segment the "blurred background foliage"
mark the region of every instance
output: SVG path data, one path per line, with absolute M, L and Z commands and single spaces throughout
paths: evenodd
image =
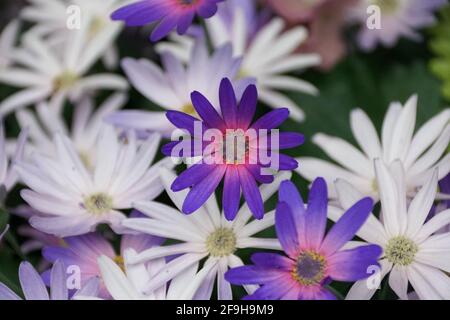
M 316 97 L 303 94 L 290 94 L 292 98 L 302 107 L 306 114 L 306 119 L 302 124 L 289 120 L 283 125 L 282 130 L 298 131 L 306 136 L 306 144 L 287 153 L 294 156 L 315 156 L 326 158 L 325 154 L 309 140 L 315 133 L 322 132 L 343 138 L 354 143 L 349 124 L 349 112 L 355 108 L 360 108 L 367 112 L 379 131 L 386 110 L 390 102 L 399 101 L 403 103 L 413 94 L 419 94 L 417 122 L 421 124 L 447 106 L 443 93 L 450 99 L 450 10 L 448 5 L 441 10 L 439 27 L 421 31 L 424 41 L 419 43 L 406 40 L 402 40 L 392 49 L 379 48 L 370 53 L 363 53 L 358 50 L 354 42 L 354 30 L 348 30 L 346 38 L 349 53 L 342 61 L 329 71 L 310 70 L 301 74 L 302 79 L 309 81 L 319 88 L 320 94 Z M 18 225 L 25 223 L 23 219 L 11 215 L 12 228 L 0 249 L 0 281 L 17 288 L 18 283 L 17 272 L 20 261 L 24 258 L 17 248 L 23 240 L 14 231 Z M 148 33 L 138 28 L 127 28 L 118 39 L 121 57 L 145 57 L 151 59 L 158 59 L 147 37 Z M 0 29 L 11 19 L 16 17 L 21 7 L 27 2 L 23 0 L 0 0 Z M 131 89 L 127 108 L 155 109 L 157 107 L 147 100 L 135 90 Z M 7 207 L 12 208 L 21 203 L 19 193 L 20 187 L 16 187 L 7 200 Z M 12 115 L 6 121 L 7 136 L 18 135 L 19 129 Z M 308 183 L 294 173 L 293 180 L 299 188 L 303 196 L 307 197 Z M 396 298 L 385 284 L 374 298 Z M 0 84 L 0 99 L 4 99 L 15 90 Z M 333 284 L 344 297 L 349 284 Z M 266 206 L 267 212 L 275 207 L 276 197 L 272 197 Z M 4 211 L 0 216 L 0 226 L 4 225 L 10 216 Z M 36 264 L 41 256 L 38 253 L 25 257 Z M 274 228 L 261 233 L 265 236 L 275 236 Z M 263 114 L 271 109 L 261 104 L 258 113 Z M 252 250 L 246 250 L 242 257 L 247 262 Z M 163 194 L 157 200 L 170 203 L 168 197 Z M 66 106 L 66 112 L 69 119 L 71 106 Z M 242 289 L 236 289 L 237 297 L 243 294 Z M 100 70 L 104 68 L 100 64 L 95 67 Z M 98 96 L 99 102 L 106 96 Z M 123 73 L 120 69 L 116 71 Z

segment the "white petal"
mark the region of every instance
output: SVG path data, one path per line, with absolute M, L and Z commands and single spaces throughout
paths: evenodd
M 399 298 L 403 300 L 407 300 L 408 298 L 407 293 L 408 285 L 408 281 L 407 268 L 399 265 L 394 265 L 394 266 L 391 271 L 389 277 L 389 284 L 391 288 L 392 288 Z
M 356 140 L 367 156 L 371 159 L 373 159 L 381 156 L 381 147 L 377 132 L 372 122 L 364 111 L 360 109 L 356 109 L 351 112 L 350 119 L 351 126 L 353 134 Z

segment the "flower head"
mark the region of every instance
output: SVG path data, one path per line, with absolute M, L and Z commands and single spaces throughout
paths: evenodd
M 166 205 L 151 201 L 136 203 L 136 208 L 149 217 L 145 218 L 131 218 L 123 221 L 124 227 L 151 235 L 156 235 L 177 241 L 177 243 L 164 245 L 145 250 L 128 261 L 132 265 L 147 262 L 151 263 L 155 260 L 173 255 L 178 256 L 169 262 L 155 277 L 144 286 L 145 292 L 150 292 L 160 287 L 177 275 L 193 266 L 197 269 L 201 266 L 199 273 L 205 276 L 189 283 L 198 292 L 195 297 L 199 299 L 210 299 L 216 278 L 218 286 L 217 293 L 219 299 L 232 299 L 231 285 L 224 279 L 224 273 L 230 268 L 244 265 L 239 256 L 242 251 L 249 248 L 260 248 L 276 250 L 281 249 L 278 239 L 258 237 L 256 235 L 274 224 L 274 211 L 267 213 L 262 220 L 250 220 L 252 215 L 247 205 L 242 206 L 236 219 L 230 223 L 220 211 L 214 194 L 194 215 L 185 215 L 180 211 L 188 191 L 173 192 L 170 187 L 177 176 L 166 169 L 161 169 L 161 176 L 167 192 L 178 209 L 178 211 Z M 271 197 L 279 187 L 281 181 L 290 177 L 291 172 L 281 172 L 271 184 L 261 185 L 260 190 L 264 201 Z M 255 286 L 245 286 L 246 292 L 251 293 L 255 290 Z
M 366 224 L 355 234 L 364 241 L 380 245 L 384 252 L 379 262 L 381 267 L 378 271 L 381 280 L 389 274 L 388 283 L 400 299 L 408 299 L 408 283 L 410 283 L 420 299 L 450 299 L 450 277 L 444 273 L 450 272 L 448 244 L 450 240 L 450 235 L 448 231 L 437 234 L 438 230 L 450 223 L 450 210 L 446 209 L 430 219 L 427 219 L 436 197 L 437 189 L 437 169 L 428 177 L 424 185 L 409 203 L 407 196 L 404 171 L 400 161 L 396 161 L 388 167 L 379 158 L 375 163 L 375 170 L 380 193 L 381 211 L 379 220 L 375 215 L 370 214 Z M 340 205 L 345 210 L 355 199 L 360 197 L 361 193 L 352 185 L 341 179 L 336 182 Z M 376 287 L 369 288 L 364 281 L 357 281 L 348 294 L 347 299 L 369 299 L 376 293 Z M 343 211 L 335 208 L 330 208 L 330 218 L 335 221 L 341 217 Z
M 226 77 L 232 79 L 237 88 L 238 95 L 241 95 L 246 86 L 251 80 L 246 78 L 237 80 L 237 76 L 241 59 L 233 58 L 231 45 L 225 45 L 217 49 L 209 55 L 207 44 L 202 41 L 197 41 L 194 45 L 190 56 L 186 64 L 171 53 L 167 52 L 161 55 L 163 68 L 151 61 L 144 59 L 138 59 L 126 58 L 122 60 L 122 66 L 132 85 L 146 98 L 165 110 L 175 110 L 195 115 L 195 111 L 190 98 L 191 93 L 195 90 L 202 92 L 213 105 L 218 105 L 218 92 L 221 79 Z M 107 117 L 107 121 L 121 127 L 138 130 L 142 135 L 146 133 L 156 131 L 169 136 L 175 128 L 167 119 L 164 112 L 135 110 L 121 110 Z
M 224 179 L 223 206 L 226 218 L 230 220 L 234 219 L 238 210 L 241 190 L 250 209 L 256 218 L 261 219 L 264 213 L 263 202 L 256 183 L 268 183 L 273 181 L 273 176 L 269 170 L 291 170 L 297 168 L 297 162 L 292 158 L 279 152 L 280 150 L 295 147 L 303 143 L 303 134 L 288 132 L 279 133 L 275 128 L 285 121 L 289 115 L 288 109 L 282 108 L 272 111 L 255 121 L 253 119 L 257 103 L 257 91 L 255 86 L 251 85 L 246 88 L 238 104 L 231 80 L 224 78 L 220 84 L 219 95 L 221 115 L 202 94 L 196 91 L 191 94 L 192 103 L 201 120 L 185 113 L 174 111 L 167 112 L 168 119 L 176 126 L 186 131 L 190 136 L 187 141 L 172 142 L 163 147 L 164 154 L 169 156 L 178 157 L 194 156 L 199 155 L 202 159 L 182 173 L 172 184 L 172 190 L 178 191 L 191 187 L 183 206 L 183 212 L 189 214 L 201 207 L 215 190 L 223 178 Z M 195 140 L 200 141 L 200 147 L 188 148 Z M 197 132 L 196 128 L 200 128 L 202 132 Z M 264 154 L 270 158 L 264 160 Z M 184 147 L 191 150 L 185 152 Z M 177 152 L 181 149 L 182 153 Z
M 227 280 L 234 284 L 258 284 L 262 286 L 247 298 L 254 299 L 269 299 L 310 300 L 335 299 L 335 296 L 325 287 L 331 280 L 344 281 L 354 281 L 366 278 L 370 275 L 367 270 L 369 266 L 378 266 L 377 260 L 381 253 L 381 248 L 376 245 L 367 245 L 349 249 L 342 249 L 344 245 L 354 237 L 356 232 L 365 222 L 374 204 L 370 198 L 365 198 L 355 203 L 329 231 L 326 235 L 327 207 L 328 199 L 325 181 L 321 178 L 317 178 L 313 183 L 310 191 L 308 204 L 306 208 L 301 197 L 293 183 L 286 181 L 281 184 L 278 203 L 275 216 L 275 225 L 278 237 L 287 257 L 278 254 L 266 253 L 257 253 L 252 256 L 252 261 L 255 265 L 235 268 L 229 271 L 225 276 Z
M 29 205 L 41 213 L 31 217 L 30 224 L 41 231 L 62 237 L 78 235 L 93 231 L 98 224 L 107 223 L 118 233 L 124 233 L 119 222 L 126 217 L 120 210 L 131 208 L 133 201 L 156 198 L 163 189 L 158 176 L 156 168 L 163 166 L 172 167 L 172 163 L 166 160 L 162 160 L 153 167 L 151 163 L 155 157 L 159 142 L 159 135 L 151 135 L 141 144 L 132 133 L 121 136 L 110 126 L 104 126 L 96 142 L 95 155 L 95 162 L 92 167 L 88 167 L 77 152 L 73 143 L 68 137 L 59 133 L 54 135 L 54 143 L 55 151 L 53 156 L 42 155 L 37 151 L 30 160 L 17 162 L 15 167 L 24 183 L 33 190 L 22 190 L 21 195 Z
M 446 109 L 429 120 L 415 132 L 417 105 L 417 96 L 412 96 L 403 106 L 397 102 L 392 103 L 389 107 L 383 122 L 380 140 L 374 125 L 363 110 L 359 109 L 352 111 L 350 117 L 351 129 L 360 149 L 355 147 L 343 139 L 320 133 L 316 134 L 312 139 L 336 164 L 319 159 L 302 157 L 297 159 L 303 164 L 298 170 L 299 174 L 310 181 L 319 176 L 324 177 L 327 182 L 332 199 L 336 197 L 334 181 L 339 178 L 345 179 L 356 187 L 361 193 L 374 199 L 379 199 L 379 188 L 376 182 L 373 160 L 379 157 L 387 166 L 397 160 L 401 161 L 405 171 L 406 189 L 409 196 L 414 195 L 419 187 L 425 183 L 434 168 L 439 168 L 439 178 L 444 177 L 450 170 L 450 154 L 444 154 L 450 140 L 450 109 Z
M 414 40 L 421 40 L 421 36 L 417 33 L 416 29 L 427 27 L 434 23 L 435 19 L 432 12 L 446 3 L 446 0 L 429 0 L 425 1 L 419 0 L 364 0 L 359 2 L 358 6 L 352 11 L 351 16 L 352 20 L 359 21 L 362 25 L 358 38 L 359 45 L 366 50 L 373 50 L 379 43 L 387 47 L 393 47 L 400 37 L 405 37 Z M 379 19 L 379 25 L 370 28 L 367 26 L 368 20 L 368 11 L 374 15 L 372 18 Z
M 176 28 L 179 34 L 184 34 L 192 23 L 196 14 L 206 19 L 214 15 L 217 10 L 217 3 L 224 0 L 142 0 L 137 2 L 127 5 L 113 12 L 111 16 L 113 20 L 123 20 L 129 26 L 140 26 L 155 22 L 159 22 L 157 26 L 152 32 L 151 37 L 151 41 L 157 41 L 163 38 L 171 31 Z
M 67 285 L 67 274 L 64 264 L 60 261 L 56 261 L 51 271 L 50 282 L 50 295 L 41 277 L 29 262 L 21 262 L 19 269 L 19 278 L 24 296 L 26 300 L 68 300 L 72 298 Z M 86 282 L 85 286 L 79 289 L 73 296 L 74 297 L 81 295 L 96 296 L 98 291 L 99 282 L 97 278 L 93 278 Z M 21 298 L 4 284 L 0 282 L 0 300 L 23 300 Z
M 53 112 L 59 113 L 67 99 L 77 102 L 87 93 L 102 89 L 124 90 L 128 88 L 127 82 L 120 76 L 107 73 L 100 73 L 93 75 L 86 75 L 104 50 L 106 45 L 104 41 L 100 41 L 99 36 L 92 41 L 87 39 L 86 31 L 83 26 L 80 30 L 74 30 L 66 37 L 66 41 L 57 49 L 53 48 L 49 42 L 34 34 L 27 34 L 22 39 L 22 46 L 16 50 L 12 58 L 13 65 L 3 70 L 0 74 L 0 82 L 24 89 L 10 96 L 0 104 L 0 116 L 4 116 L 16 110 L 45 100 L 50 97 L 50 104 L 53 108 Z
M 116 253 L 111 243 L 98 233 L 90 233 L 79 236 L 69 237 L 62 239 L 62 245 L 56 246 L 48 246 L 44 248 L 42 254 L 47 261 L 54 263 L 59 260 L 63 262 L 67 265 L 75 265 L 80 268 L 81 276 L 80 282 L 82 286 L 93 277 L 100 277 L 101 275 L 97 260 L 103 255 L 111 259 L 123 267 L 124 261 L 123 257 L 126 250 L 130 248 L 134 249 L 137 253 L 161 244 L 163 239 L 157 237 L 146 235 L 123 235 L 121 241 L 119 254 Z M 100 297 L 108 297 L 106 289 L 103 285 L 100 289 Z M 136 217 L 140 215 L 132 214 Z M 47 273 L 43 278 L 47 278 Z
M 304 114 L 297 104 L 280 91 L 293 91 L 316 95 L 319 91 L 311 83 L 285 74 L 300 71 L 309 67 L 319 65 L 321 60 L 319 55 L 313 54 L 293 53 L 308 38 L 308 32 L 302 25 L 283 32 L 285 24 L 281 18 L 274 18 L 268 22 L 265 16 L 258 15 L 253 1 L 228 1 L 221 4 L 217 15 L 206 21 L 207 34 L 215 49 L 231 42 L 234 56 L 243 58 L 239 71 L 239 76 L 254 78 L 258 86 L 259 100 L 273 108 L 284 106 L 288 108 L 293 119 L 300 121 L 304 119 Z M 180 47 L 166 45 L 162 51 L 168 50 L 180 56 L 186 56 L 186 53 L 180 55 Z M 181 38 L 181 42 L 188 41 L 186 36 Z

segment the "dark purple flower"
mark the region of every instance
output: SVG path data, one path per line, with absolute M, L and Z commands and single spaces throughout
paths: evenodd
M 177 127 L 189 133 L 189 140 L 171 142 L 163 147 L 163 153 L 168 156 L 202 156 L 201 160 L 184 171 L 173 183 L 171 187 L 173 191 L 179 191 L 191 187 L 183 204 L 183 212 L 189 214 L 200 208 L 216 189 L 223 179 L 224 185 L 222 201 L 225 215 L 228 220 L 233 220 L 237 213 L 242 192 L 249 209 L 258 220 L 264 216 L 264 207 L 261 195 L 258 188 L 258 183 L 270 183 L 274 180 L 273 171 L 278 170 L 291 170 L 297 167 L 297 161 L 289 156 L 279 153 L 279 150 L 295 147 L 302 144 L 304 139 L 302 134 L 290 132 L 279 132 L 275 129 L 289 117 L 289 109 L 281 108 L 270 112 L 253 122 L 254 115 L 257 103 L 257 88 L 253 85 L 249 85 L 245 90 L 238 104 L 231 81 L 225 78 L 220 82 L 219 95 L 221 115 L 216 109 L 200 92 L 193 92 L 191 96 L 192 103 L 201 120 L 187 114 L 177 111 L 167 111 L 167 118 Z M 214 131 L 218 136 L 211 140 L 206 137 L 206 132 Z M 226 141 L 241 140 L 242 144 L 236 143 L 230 148 Z M 201 128 L 201 133 L 194 131 L 196 126 Z M 268 158 L 263 159 L 262 153 L 266 153 Z M 196 141 L 200 141 L 200 146 L 196 147 Z M 187 147 L 192 147 L 189 151 L 185 151 Z M 276 147 L 274 140 L 278 142 Z
M 225 0 L 143 0 L 125 6 L 112 13 L 111 18 L 114 20 L 123 20 L 129 26 L 140 26 L 159 21 L 157 26 L 151 34 L 151 41 L 157 41 L 163 38 L 171 31 L 176 28 L 179 34 L 184 34 L 192 23 L 196 14 L 203 18 L 209 18 L 217 12 L 217 3 Z
M 251 258 L 253 265 L 239 267 L 232 269 L 225 274 L 225 278 L 231 283 L 240 285 L 255 284 L 262 286 L 245 299 L 253 299 L 320 300 L 337 298 L 325 286 L 333 280 L 352 282 L 366 278 L 371 274 L 367 272 L 369 266 L 379 266 L 377 261 L 383 250 L 377 245 L 366 245 L 342 251 L 343 246 L 354 237 L 359 228 L 363 225 L 372 210 L 373 202 L 370 198 L 363 198 L 346 211 L 343 215 L 326 234 L 328 198 L 326 184 L 322 178 L 317 178 L 313 183 L 309 195 L 308 203 L 306 207 L 294 184 L 289 181 L 285 181 L 281 184 L 279 194 L 279 202 L 276 209 L 275 220 L 275 225 L 278 238 L 287 256 L 271 253 L 256 253 Z

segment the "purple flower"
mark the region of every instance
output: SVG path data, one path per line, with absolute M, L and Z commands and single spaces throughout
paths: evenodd
M 240 285 L 257 284 L 262 286 L 246 299 L 326 300 L 337 298 L 325 286 L 333 280 L 353 282 L 369 277 L 368 266 L 379 266 L 377 261 L 383 250 L 377 245 L 366 245 L 345 250 L 341 248 L 356 235 L 355 234 L 364 223 L 372 210 L 373 202 L 370 198 L 363 198 L 346 211 L 326 235 L 327 214 L 328 198 L 326 184 L 322 178 L 318 178 L 313 182 L 309 195 L 308 203 L 306 207 L 294 184 L 289 181 L 285 181 L 280 185 L 279 200 L 275 215 L 275 226 L 279 241 L 287 256 L 271 253 L 256 253 L 251 258 L 254 265 L 240 267 L 232 269 L 225 274 L 225 278 L 231 283 Z
M 67 276 L 64 264 L 60 261 L 56 261 L 51 271 L 50 280 L 50 295 L 43 280 L 39 274 L 29 262 L 21 262 L 19 269 L 19 279 L 24 296 L 26 300 L 69 300 L 70 298 L 69 291 L 67 287 Z M 99 283 L 98 278 L 92 278 L 86 282 L 85 286 L 76 292 L 73 297 L 78 295 L 83 296 L 97 296 Z M 0 300 L 21 300 L 21 298 L 4 284 L 0 282 Z
M 280 133 L 276 130 L 278 146 L 276 146 L 270 137 L 276 136 L 272 131 L 287 119 L 289 115 L 288 109 L 282 108 L 270 112 L 252 123 L 257 103 L 257 88 L 253 85 L 249 85 L 245 90 L 238 104 L 234 89 L 229 79 L 225 78 L 220 82 L 219 95 L 221 116 L 216 109 L 201 93 L 194 91 L 191 96 L 192 103 L 201 120 L 182 112 L 176 111 L 168 111 L 166 115 L 171 123 L 187 132 L 193 138 L 189 141 L 184 140 L 171 142 L 163 147 L 163 154 L 174 157 L 198 156 L 200 151 L 202 159 L 182 173 L 173 183 L 171 187 L 174 192 L 192 187 L 183 204 L 182 211 L 187 214 L 193 213 L 205 203 L 223 179 L 224 183 L 222 202 L 225 215 L 228 220 L 232 220 L 236 217 L 242 192 L 249 209 L 258 220 L 264 216 L 264 204 L 257 183 L 271 183 L 274 178 L 272 173 L 263 172 L 264 169 L 285 170 L 295 169 L 298 165 L 296 160 L 277 151 L 302 145 L 304 139 L 302 134 L 290 132 Z M 213 139 L 208 139 L 205 134 L 199 137 L 195 129 L 200 126 L 203 133 L 210 129 L 218 135 Z M 191 153 L 184 150 L 182 146 L 189 147 L 197 141 L 201 141 L 200 150 L 194 146 Z M 242 144 L 236 143 L 229 151 L 227 140 L 244 139 Z M 262 161 L 261 152 L 270 153 L 270 160 Z M 251 131 L 253 136 L 247 135 Z
M 171 31 L 176 28 L 179 34 L 184 34 L 192 23 L 196 14 L 205 19 L 212 17 L 217 11 L 217 3 L 225 0 L 143 0 L 125 6 L 112 13 L 111 18 L 114 20 L 123 20 L 129 26 L 140 26 L 159 21 L 157 26 L 151 34 L 151 41 L 157 41 L 163 38 Z
M 77 266 L 81 272 L 81 286 L 94 277 L 100 277 L 101 273 L 98 264 L 98 258 L 103 255 L 108 257 L 123 267 L 124 262 L 123 255 L 126 249 L 131 248 L 138 252 L 138 253 L 153 246 L 161 244 L 162 239 L 157 237 L 146 235 L 123 235 L 121 242 L 119 256 L 115 251 L 111 243 L 107 241 L 104 237 L 97 233 L 91 233 L 83 235 L 65 238 L 63 246 L 51 246 L 43 248 L 43 255 L 46 260 L 53 262 L 61 260 L 68 266 Z M 100 297 L 106 298 L 109 297 L 106 288 L 102 285 L 99 292 Z M 44 281 L 48 282 L 49 276 L 49 272 L 43 274 Z

